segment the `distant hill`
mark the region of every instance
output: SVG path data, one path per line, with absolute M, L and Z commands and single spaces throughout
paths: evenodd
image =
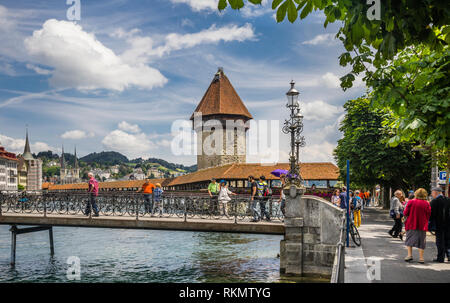
M 105 151 L 97 153 L 97 152 L 92 153 L 78 159 L 81 168 L 88 166 L 95 167 L 106 167 L 116 165 L 120 165 L 121 169 L 130 171 L 135 167 L 142 167 L 146 172 L 149 167 L 158 167 L 158 169 L 169 176 L 173 174 L 181 172 L 184 173 L 188 173 L 197 171 L 197 165 L 188 166 L 172 163 L 162 159 L 156 158 L 150 158 L 145 160 L 141 158 L 130 160 L 124 155 L 118 152 L 112 151 Z M 50 161 L 60 161 L 60 155 L 51 152 L 53 151 L 39 152 L 36 157 L 44 161 L 44 167 Z M 65 160 L 67 165 L 72 166 L 74 162 L 74 155 L 72 154 L 64 153 Z
M 129 159 L 125 156 L 118 152 L 110 151 L 102 151 L 104 152 L 97 153 L 95 152 L 87 155 L 79 159 L 82 161 L 88 163 L 97 163 L 103 165 L 115 165 L 119 164 L 128 163 Z

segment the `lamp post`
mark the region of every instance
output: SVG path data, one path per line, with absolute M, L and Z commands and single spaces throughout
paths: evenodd
M 286 94 L 288 101 L 286 106 L 290 111 L 290 117 L 285 120 L 283 129 L 282 129 L 285 134 L 291 134 L 290 168 L 288 179 L 288 183 L 295 185 L 302 188 L 302 181 L 300 173 L 299 160 L 299 148 L 305 146 L 305 138 L 301 134 L 303 130 L 303 117 L 300 112 L 300 108 L 298 100 L 299 92 L 295 87 L 295 82 L 292 80 L 290 84 L 291 86 L 290 90 Z

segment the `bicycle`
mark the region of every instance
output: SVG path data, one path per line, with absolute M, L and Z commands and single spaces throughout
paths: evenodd
M 352 240 L 355 244 L 357 247 L 361 246 L 361 238 L 357 228 L 356 227 L 352 221 L 350 221 L 349 228 L 349 232 L 351 236 Z

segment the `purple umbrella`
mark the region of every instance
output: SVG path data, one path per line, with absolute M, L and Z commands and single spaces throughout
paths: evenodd
M 279 177 L 283 174 L 286 175 L 290 172 L 288 170 L 278 169 L 277 169 L 273 171 L 272 170 L 271 174 L 277 177 Z

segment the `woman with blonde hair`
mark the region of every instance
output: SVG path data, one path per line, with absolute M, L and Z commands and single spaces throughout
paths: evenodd
M 431 208 L 429 203 L 427 200 L 428 194 L 426 190 L 420 187 L 415 193 L 415 199 L 408 201 L 404 214 L 407 218 L 405 223 L 406 235 L 406 239 L 405 244 L 407 247 L 408 254 L 404 261 L 409 262 L 413 260 L 412 253 L 412 248 L 415 247 L 419 249 L 419 263 L 424 264 L 424 250 L 426 246 L 426 232 L 428 229 L 428 223 L 431 213 Z

